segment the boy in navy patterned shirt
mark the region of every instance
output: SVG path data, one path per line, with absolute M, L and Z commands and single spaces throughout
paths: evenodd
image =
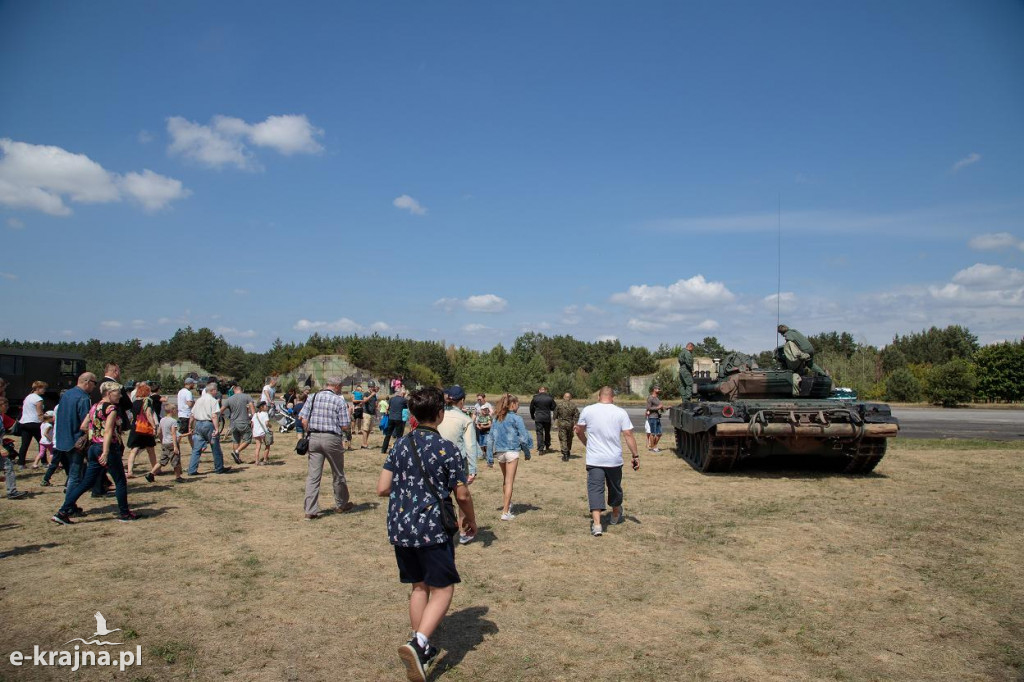
M 463 532 L 474 536 L 477 530 L 472 500 L 467 487 L 462 455 L 453 443 L 441 437 L 436 428 L 444 418 L 445 399 L 441 389 L 429 387 L 412 393 L 408 398 L 409 410 L 419 423 L 415 430 L 398 441 L 386 459 L 377 486 L 378 496 L 389 496 L 387 527 L 389 541 L 393 544 L 401 582 L 412 584 L 409 608 L 413 637 L 398 649 L 399 655 L 406 667 L 408 679 L 415 682 L 425 682 L 427 673 L 437 659 L 439 650 L 428 642 L 447 611 L 454 595 L 454 585 L 461 581 L 455 565 L 453 539 L 443 529 L 440 504 L 453 490 L 463 515 Z M 424 471 L 429 478 L 429 486 L 424 480 Z M 431 492 L 432 486 L 440 500 Z

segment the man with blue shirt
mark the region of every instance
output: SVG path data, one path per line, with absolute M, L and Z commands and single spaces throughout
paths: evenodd
M 410 681 L 424 682 L 440 651 L 428 641 L 449 609 L 454 593 L 454 585 L 461 581 L 455 563 L 454 540 L 443 529 L 441 506 L 454 490 L 463 517 L 461 531 L 472 537 L 477 531 L 473 503 L 468 489 L 462 454 L 454 444 L 441 436 L 437 429 L 445 417 L 445 398 L 440 389 L 428 387 L 413 392 L 409 399 L 409 410 L 420 424 L 412 433 L 398 440 L 385 462 L 378 481 L 377 495 L 388 498 L 387 533 L 394 550 L 401 583 L 413 585 L 409 603 L 410 622 L 414 635 L 397 650 Z
M 86 452 L 75 450 L 74 445 L 83 432 L 80 428 L 92 405 L 91 394 L 98 381 L 94 373 L 86 372 L 79 376 L 76 386 L 66 391 L 61 397 L 57 407 L 54 428 L 54 455 L 41 483 L 42 486 L 50 486 L 52 477 L 57 467 L 58 463 L 63 466 L 67 477 L 67 490 L 73 489 L 80 479 L 84 471 Z M 81 514 L 81 508 L 76 505 L 75 510 L 76 515 Z

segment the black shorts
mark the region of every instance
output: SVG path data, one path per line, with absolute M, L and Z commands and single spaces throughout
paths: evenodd
M 188 432 L 190 418 L 178 418 L 178 434 L 180 435 Z
M 460 577 L 455 566 L 454 545 L 451 541 L 442 544 L 416 548 L 410 548 L 395 546 L 395 554 L 401 583 L 418 583 L 422 582 L 431 587 L 441 588 L 461 582 Z

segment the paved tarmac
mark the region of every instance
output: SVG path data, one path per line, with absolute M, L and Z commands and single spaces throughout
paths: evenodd
M 936 408 L 900 407 L 892 410 L 900 422 L 900 437 L 915 439 L 940 439 L 944 438 L 1001 440 L 1024 440 L 1024 410 L 1018 409 Z M 626 407 L 627 411 L 636 430 L 643 432 L 644 407 Z M 529 429 L 533 432 L 534 426 L 526 406 L 522 406 L 519 411 Z M 663 429 L 671 429 L 667 408 L 662 419 Z

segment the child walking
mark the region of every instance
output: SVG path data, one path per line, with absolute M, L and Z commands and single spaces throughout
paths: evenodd
M 54 431 L 54 411 L 48 411 L 44 413 L 41 428 L 39 444 L 39 451 L 32 465 L 33 470 L 39 468 L 40 464 L 48 464 L 52 455 Z
M 258 445 L 256 455 L 255 463 L 257 466 L 261 465 L 261 453 L 265 452 L 262 459 L 262 464 L 269 464 L 271 441 L 266 437 L 270 430 L 269 419 L 269 408 L 267 402 L 261 401 L 257 405 L 257 410 L 251 420 L 253 438 L 257 441 Z
M 472 499 L 468 489 L 462 454 L 454 444 L 440 436 L 436 428 L 444 418 L 445 398 L 440 388 L 429 387 L 413 392 L 409 398 L 410 411 L 418 422 L 418 427 L 397 442 L 386 458 L 377 485 L 377 496 L 388 497 L 387 533 L 394 550 L 400 582 L 411 585 L 409 612 L 412 635 L 408 642 L 399 647 L 398 654 L 406 668 L 407 678 L 413 682 L 423 682 L 441 651 L 428 640 L 439 625 L 452 601 L 455 584 L 461 581 L 455 563 L 455 543 L 443 527 L 442 503 L 454 492 L 463 515 L 462 530 L 466 535 L 475 535 L 477 530 Z
M 158 464 L 147 477 L 148 480 L 162 473 L 163 467 L 171 465 L 175 475 L 175 482 L 183 483 L 179 441 L 182 435 L 178 433 L 177 405 L 168 404 L 165 409 L 166 413 L 159 423 L 159 430 L 161 441 L 161 456 Z

